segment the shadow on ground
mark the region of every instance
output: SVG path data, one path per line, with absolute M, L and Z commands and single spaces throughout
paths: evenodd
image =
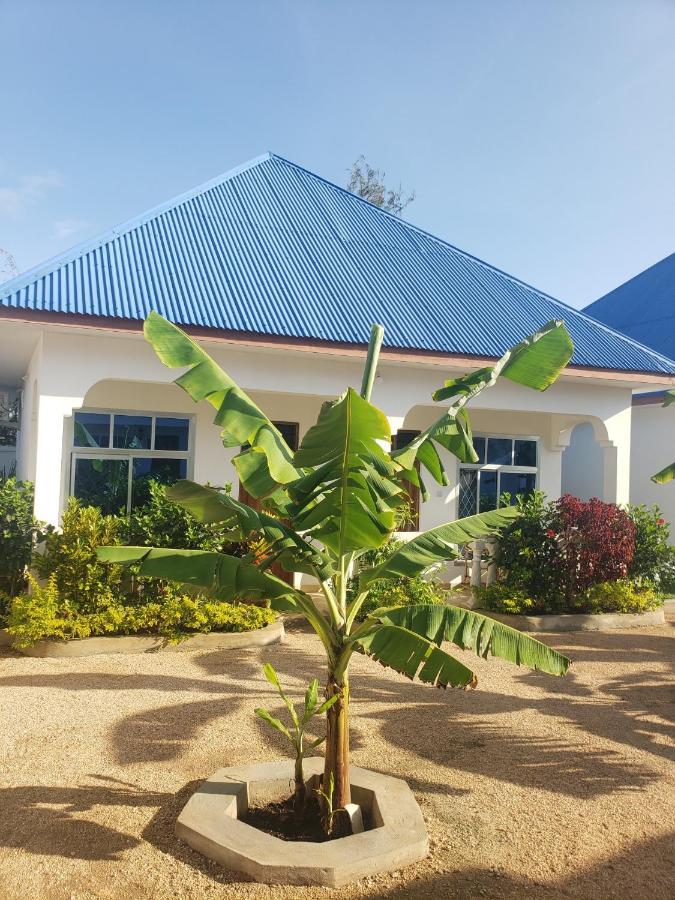
M 100 806 L 155 807 L 165 802 L 169 794 L 149 792 L 125 782 L 93 775 L 94 784 L 74 787 L 40 786 L 22 786 L 0 790 L 0 846 L 7 848 L 19 848 L 30 853 L 88 860 L 119 860 L 123 852 L 140 844 L 139 839 L 109 826 L 92 821 L 80 815 Z
M 671 900 L 673 880 L 675 876 L 675 833 L 636 845 L 627 851 L 581 871 L 578 875 L 553 882 L 514 878 L 495 869 L 459 869 L 416 880 L 376 891 L 367 895 L 374 900 L 427 900 L 430 896 L 439 899 L 452 897 L 461 900 L 473 900 L 480 897 L 495 900 L 522 900 L 527 897 L 536 900 L 559 900 L 563 898 L 577 898 L 581 900 L 629 900 L 634 897 L 648 897 L 652 900 Z M 664 872 L 664 862 L 670 870 Z

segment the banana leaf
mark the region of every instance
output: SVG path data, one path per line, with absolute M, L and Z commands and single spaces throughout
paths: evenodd
M 144 334 L 160 360 L 169 368 L 187 368 L 186 372 L 174 381 L 196 402 L 206 400 L 217 410 L 214 423 L 220 426 L 223 443 L 227 447 L 241 446 L 245 448 L 234 460 L 240 479 L 249 493 L 258 498 L 273 492 L 278 487 L 298 478 L 299 474 L 293 463 L 293 454 L 278 430 L 247 394 L 221 369 L 201 347 L 179 328 L 152 310 L 145 321 Z
M 366 622 L 373 620 L 386 627 L 393 626 L 407 630 L 426 639 L 439 647 L 443 641 L 449 641 L 462 649 L 469 650 L 484 658 L 491 655 L 515 664 L 558 676 L 564 675 L 569 665 L 569 659 L 536 639 L 496 620 L 474 611 L 452 606 L 422 604 L 374 611 Z
M 402 577 L 411 577 L 425 571 L 432 565 L 443 560 L 454 559 L 457 555 L 457 546 L 479 538 L 496 535 L 519 515 L 518 510 L 511 506 L 467 517 L 429 530 L 406 542 L 383 562 L 369 569 L 362 570 L 359 576 L 361 589 L 378 579 L 396 579 Z

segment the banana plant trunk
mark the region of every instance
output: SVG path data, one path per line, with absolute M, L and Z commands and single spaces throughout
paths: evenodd
M 296 756 L 294 778 L 294 813 L 297 820 L 302 820 L 305 814 L 306 796 L 306 786 L 304 778 L 302 751 Z
M 349 684 L 346 676 L 339 682 L 333 673 L 329 673 L 326 689 L 326 699 L 337 694 L 339 698 L 327 712 L 327 730 L 324 774 L 322 787 L 325 794 L 330 796 L 331 776 L 333 787 L 331 809 L 325 820 L 325 831 L 332 837 L 340 837 L 351 833 L 350 819 L 345 810 L 346 806 L 351 803 L 351 797 L 349 771 Z

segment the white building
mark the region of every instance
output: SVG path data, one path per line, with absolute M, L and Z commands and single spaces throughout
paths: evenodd
M 675 252 L 588 306 L 585 311 L 601 322 L 616 328 L 660 353 L 675 356 Z M 668 522 L 675 525 L 675 483 L 655 484 L 650 477 L 675 459 L 675 406 L 663 407 L 663 392 L 653 391 L 636 394 L 633 399 L 633 422 L 631 448 L 630 498 L 633 503 L 657 504 Z M 671 540 L 675 541 L 675 528 L 671 527 Z
M 674 362 L 281 158 L 268 154 L 0 286 L 0 391 L 20 392 L 21 411 L 16 463 L 18 476 L 35 481 L 37 517 L 56 524 L 69 494 L 76 494 L 114 511 L 135 503 L 147 475 L 169 480 L 185 476 L 220 486 L 237 478 L 229 460 L 236 451 L 223 449 L 210 405 L 196 405 L 172 382 L 177 373 L 163 367 L 142 337 L 142 322 L 154 308 L 196 337 L 284 431 L 291 443 L 301 440 L 325 399 L 337 397 L 349 383 L 358 387 L 371 322 L 383 322 L 387 334 L 372 400 L 388 415 L 397 442 L 440 415 L 430 396 L 447 378 L 482 365 L 552 318 L 564 319 L 575 343 L 575 357 L 557 384 L 541 394 L 504 381 L 481 395 L 469 411 L 482 463 L 472 467 L 446 460 L 453 477 L 448 488 L 432 487 L 432 500 L 421 509 L 419 527 L 426 528 L 492 505 L 503 490 L 513 494 L 539 487 L 553 498 L 574 485 L 584 467 L 570 466 L 567 448 L 575 425 L 588 423 L 599 461 L 592 474 L 593 493 L 609 501 L 629 501 L 632 392 L 658 390 L 675 385 Z

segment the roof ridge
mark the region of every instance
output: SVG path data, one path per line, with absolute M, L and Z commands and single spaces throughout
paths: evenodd
M 512 282 L 526 288 L 539 296 L 544 297 L 564 310 L 568 310 L 619 338 L 630 345 L 638 347 L 661 361 L 671 364 L 675 361 L 619 331 L 597 320 L 583 311 L 574 307 L 519 278 L 458 247 L 450 242 L 418 226 L 375 205 L 342 187 L 296 163 L 277 154 L 271 153 L 270 158 L 276 159 L 294 168 L 302 171 L 347 195 L 365 204 L 369 207 L 386 216 L 405 228 L 410 229 L 432 240 L 477 263 L 483 267 L 508 279 Z
M 576 309 L 526 282 L 410 222 L 383 209 L 300 165 L 272 152 L 267 152 L 233 168 L 138 215 L 107 230 L 95 238 L 84 241 L 0 285 L 0 302 L 13 294 L 23 291 L 39 279 L 43 279 L 56 269 L 71 265 L 84 256 L 197 197 L 245 172 L 270 160 L 326 185 L 332 193 L 348 197 L 351 202 L 361 203 L 373 210 L 376 216 L 390 220 L 401 234 L 414 234 L 462 258 L 473 261 L 480 268 L 525 291 L 531 296 L 530 303 L 536 308 L 538 302 L 547 301 L 569 319 L 591 324 L 593 328 L 611 335 L 625 346 L 640 350 L 653 360 L 675 372 L 675 361 L 604 324 L 583 311 Z M 470 273 L 472 281 L 481 282 L 474 273 Z M 552 310 L 547 310 L 548 319 Z
M 31 281 L 43 276 L 50 271 L 102 246 L 112 240 L 127 233 L 164 213 L 252 168 L 276 156 L 269 151 L 230 169 L 225 172 L 206 181 L 123 222 L 108 229 L 97 237 L 88 239 L 34 266 L 22 273 L 0 284 L 0 300 L 26 286 Z

